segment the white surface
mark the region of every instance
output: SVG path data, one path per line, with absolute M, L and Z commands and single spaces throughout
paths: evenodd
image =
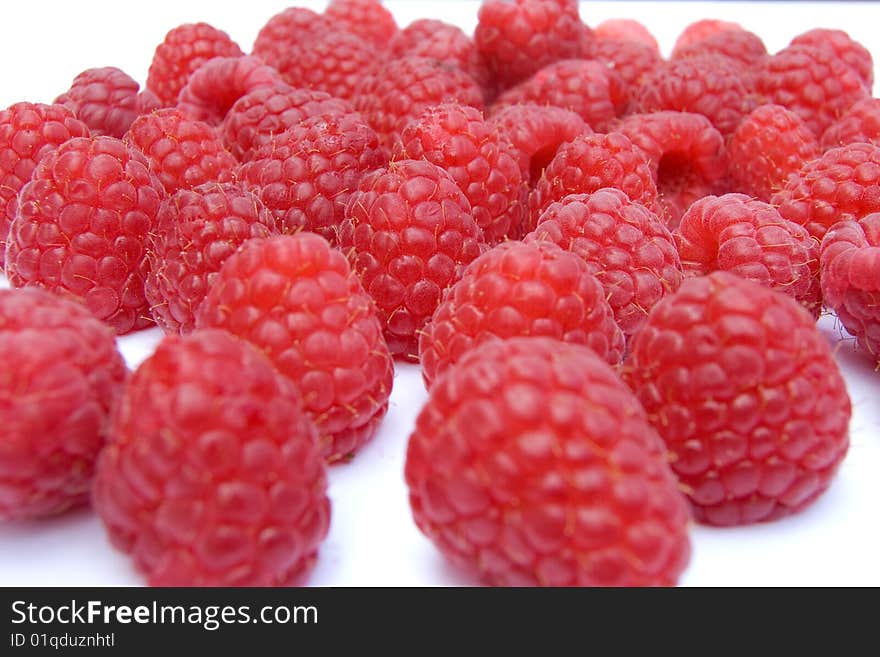
M 693 526 L 693 558 L 681 584 L 702 586 L 751 585 L 880 585 L 880 529 L 877 522 L 877 505 L 880 501 L 880 377 L 826 316 L 819 324 L 830 340 L 839 345 L 837 353 L 853 403 L 851 449 L 832 488 L 807 511 L 775 523 L 724 530 Z M 255 0 L 243 4 L 200 0 L 130 4 L 118 2 L 6 2 L 0 28 L 0 108 L 22 100 L 50 102 L 85 68 L 114 64 L 144 83 L 152 52 L 168 30 L 183 22 L 203 20 L 225 30 L 247 51 L 261 25 L 286 4 Z M 406 440 L 425 395 L 416 367 L 398 364 L 391 409 L 378 437 L 350 463 L 330 468 L 330 492 L 333 503 L 332 528 L 310 583 L 316 585 L 469 585 L 477 582 L 447 565 L 411 521 L 402 473 Z M 667 54 L 681 29 L 694 20 L 710 17 L 736 21 L 760 35 L 771 51 L 784 47 L 793 36 L 814 26 L 843 28 L 869 48 L 880 62 L 880 5 L 871 3 L 597 2 L 582 4 L 582 15 L 590 25 L 612 17 L 638 18 L 650 28 Z M 95 515 L 81 510 L 57 519 L 0 526 L 0 585 L 137 585 L 144 582 L 125 556 L 111 548 Z M 417 17 L 437 17 L 473 30 L 478 2 L 450 0 L 427 2 L 386 1 L 402 25 Z M 155 329 L 120 339 L 120 347 L 132 368 L 149 355 L 162 335 Z M 321 8 L 326 3 L 291 0 L 291 4 Z

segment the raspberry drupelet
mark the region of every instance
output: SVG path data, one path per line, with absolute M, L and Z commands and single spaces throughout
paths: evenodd
M 870 143 L 880 146 L 880 99 L 871 97 L 857 102 L 837 120 L 828 127 L 821 137 L 821 145 L 825 150 L 858 142 Z
M 674 585 L 690 559 L 687 506 L 665 461 L 662 443 L 648 422 L 643 409 L 612 368 L 588 348 L 547 338 L 515 338 L 488 342 L 469 351 L 459 363 L 436 381 L 419 415 L 407 449 L 405 471 L 411 509 L 417 525 L 446 558 L 491 585 L 522 586 L 645 586 Z
M 398 32 L 398 28 L 393 14 L 383 6 L 380 0 L 330 0 L 323 16 L 328 20 L 334 29 L 343 29 L 354 35 L 373 48 L 386 49 Z
M 861 44 L 851 38 L 845 31 L 825 28 L 815 28 L 801 34 L 792 39 L 791 45 L 805 45 L 824 48 L 830 48 L 839 59 L 851 67 L 859 75 L 868 91 L 872 87 L 874 80 L 874 65 L 871 53 Z
M 851 406 L 844 382 L 829 345 L 810 314 L 791 297 L 727 272 L 686 279 L 678 291 L 657 304 L 632 344 L 630 355 L 624 366 L 625 378 L 646 410 L 649 419 L 666 444 L 671 465 L 689 499 L 696 520 L 713 525 L 738 525 L 776 519 L 800 511 L 827 489 L 847 451 Z
M 255 40 L 251 54 L 261 59 L 269 66 L 276 67 L 280 64 L 289 49 L 293 46 L 304 41 L 308 41 L 332 29 L 331 25 L 326 17 L 310 9 L 302 7 L 290 7 L 272 16 L 260 29 Z
M 372 302 L 343 254 L 317 235 L 303 231 L 293 236 L 278 236 L 265 239 L 251 239 L 226 260 L 196 314 L 196 328 L 222 328 L 253 343 L 266 354 L 278 370 L 299 388 L 306 412 L 316 425 L 322 455 L 329 463 L 350 457 L 374 436 L 387 411 L 393 376 L 393 362 Z

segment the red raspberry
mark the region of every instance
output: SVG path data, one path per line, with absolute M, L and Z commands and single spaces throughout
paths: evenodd
M 642 204 L 652 210 L 656 209 L 657 189 L 648 160 L 641 149 L 636 146 L 624 135 L 616 132 L 607 134 L 583 134 L 561 146 L 532 193 L 530 200 L 531 221 L 529 230 L 533 229 L 540 216 L 552 202 L 560 200 L 570 194 L 588 194 L 606 187 L 615 187 L 625 192 L 631 200 Z
M 709 54 L 664 62 L 644 77 L 641 88 L 635 93 L 634 104 L 638 112 L 646 113 L 669 110 L 702 114 L 707 117 L 723 136 L 727 137 L 734 130 L 745 115 L 752 109 L 749 91 L 744 82 L 740 65 L 722 56 Z
M 825 28 L 816 28 L 808 31 L 797 36 L 791 41 L 791 45 L 801 45 L 830 48 L 840 60 L 846 63 L 858 74 L 866 89 L 870 90 L 874 80 L 874 67 L 872 55 L 864 46 L 850 37 L 845 31 Z
M 482 92 L 477 83 L 458 67 L 423 57 L 407 56 L 385 62 L 364 80 L 355 99 L 355 108 L 362 112 L 386 146 L 393 146 L 408 123 L 417 118 L 430 106 L 445 102 L 455 101 L 479 109 L 483 107 Z
M 107 322 L 120 334 L 149 326 L 152 322 L 143 289 L 145 274 L 145 241 L 154 224 L 164 190 L 143 155 L 120 140 L 110 137 L 72 138 L 40 160 L 30 182 L 21 190 L 18 214 L 11 225 L 6 255 L 6 275 L 13 287 L 38 286 L 81 300 L 95 316 Z
M 648 159 L 657 188 L 659 213 L 670 228 L 674 228 L 689 205 L 705 195 L 721 192 L 726 185 L 728 167 L 723 137 L 704 115 L 684 112 L 663 111 L 654 113 L 629 115 L 614 128 L 626 136 L 643 151 Z
M 822 242 L 821 251 L 821 286 L 826 305 L 834 310 L 843 325 L 875 362 L 880 362 L 880 287 L 880 256 L 880 213 L 875 212 L 860 218 L 843 221 L 831 227 Z
M 814 318 L 790 297 L 724 271 L 685 280 L 678 292 L 655 305 L 644 328 L 636 337 L 624 373 L 669 451 L 669 460 L 691 502 L 696 519 L 712 525 L 734 525 L 774 519 L 799 511 L 826 490 L 848 448 L 848 427 L 851 409 L 846 387 L 824 335 L 817 329 Z
M 880 146 L 880 99 L 870 97 L 857 102 L 835 122 L 831 124 L 821 137 L 821 143 L 824 150 L 857 142 L 865 142 Z
M 162 43 L 157 46 L 149 69 L 146 88 L 153 92 L 163 106 L 172 106 L 176 104 L 180 92 L 186 84 L 191 74 L 207 61 L 215 57 L 238 57 L 244 54 L 237 43 L 233 41 L 227 33 L 203 22 L 179 25 L 167 33 Z
M 474 42 L 461 28 L 442 21 L 430 19 L 419 19 L 411 23 L 394 37 L 389 44 L 389 53 L 390 57 L 415 56 L 426 57 L 457 66 L 477 81 L 487 97 L 492 95 L 492 86 L 491 75 Z
M 502 88 L 508 88 L 532 75 L 542 68 L 556 61 L 580 57 L 584 54 L 583 49 L 584 27 L 579 17 L 577 1 L 573 0 L 484 0 L 480 8 L 475 33 L 475 41 L 479 51 L 488 64 L 493 75 Z
M 635 19 L 612 18 L 603 21 L 593 28 L 593 34 L 595 38 L 595 46 L 601 42 L 614 41 L 621 41 L 634 42 L 652 49 L 659 59 L 660 54 L 658 42 L 651 32 L 641 23 Z
M 365 175 L 351 198 L 339 235 L 340 248 L 347 254 L 365 289 L 373 297 L 391 354 L 411 360 L 418 360 L 418 335 L 436 308 L 443 292 L 458 276 L 463 268 L 480 254 L 484 236 L 472 215 L 469 203 L 450 173 L 426 161 L 396 160 L 385 169 Z
M 329 21 L 323 16 L 307 8 L 295 7 L 290 7 L 271 17 L 260 30 L 254 42 L 252 54 L 261 59 L 269 66 L 277 67 L 283 59 L 289 49 L 296 44 L 307 41 L 332 29 Z
M 385 49 L 397 33 L 398 29 L 396 22 L 392 13 L 381 4 L 380 0 L 331 0 L 323 15 L 330 21 L 334 28 L 341 28 L 355 35 L 371 46 Z
M 677 50 L 718 34 L 729 31 L 744 31 L 744 28 L 738 23 L 713 19 L 702 19 L 689 24 L 685 28 L 677 38 L 673 48 L 673 52 Z
M 326 494 L 326 474 L 317 446 L 314 427 L 303 412 L 299 393 L 255 348 L 223 331 L 205 330 L 186 337 L 167 336 L 131 378 L 114 413 L 110 442 L 99 458 L 93 501 L 114 546 L 131 555 L 152 586 L 260 586 L 301 584 L 315 564 L 318 548 L 330 528 L 330 504 Z
M 608 365 L 587 348 L 544 338 L 497 339 L 473 350 L 433 386 L 407 446 L 405 473 L 415 523 L 448 559 L 493 585 L 602 586 L 673 585 L 689 561 L 690 550 L 687 529 L 689 518 L 686 504 L 664 459 L 663 447 L 637 400 Z
M 856 102 L 870 96 L 861 78 L 850 66 L 839 59 L 832 49 L 802 45 L 792 45 L 767 58 L 757 78 L 756 89 L 766 102 L 782 105 L 798 114 L 818 138 L 827 128 Z
M 237 177 L 250 187 L 275 216 L 284 232 L 294 232 L 303 229 L 318 233 L 332 243 L 336 242 L 337 227 L 343 219 L 348 200 L 364 174 L 387 165 L 387 154 L 379 145 L 376 134 L 357 113 L 313 117 L 298 124 L 258 149 L 251 160 L 240 167 Z
M 318 37 L 292 45 L 282 57 L 276 66 L 283 80 L 294 87 L 313 89 L 326 92 L 334 96 L 348 100 L 354 98 L 356 89 L 363 79 L 378 63 L 374 47 L 351 33 L 339 31 L 323 33 Z
M 212 125 L 220 124 L 228 111 L 239 98 L 261 86 L 276 85 L 281 81 L 278 73 L 275 69 L 265 65 L 260 58 L 249 56 L 239 57 L 218 57 L 208 61 L 191 74 L 185 87 L 181 90 L 177 107 L 194 119 L 204 121 Z
M 784 188 L 772 197 L 772 203 L 776 205 L 784 218 L 806 227 L 817 240 L 821 240 L 828 228 L 839 221 L 857 219 L 874 212 L 880 212 L 880 146 L 862 143 L 855 143 L 842 147 L 828 150 L 820 157 L 807 163 L 800 171 L 789 178 Z
M 544 336 L 591 347 L 599 357 L 614 365 L 621 360 L 624 348 L 624 337 L 615 320 L 601 284 L 582 258 L 551 243 L 509 241 L 496 246 L 473 261 L 464 271 L 461 277 L 446 293 L 421 337 L 419 346 L 423 377 L 427 387 L 441 374 L 461 359 L 468 350 L 496 337 L 504 339 L 520 336 Z
M 122 70 L 114 67 L 93 68 L 82 72 L 74 80 L 70 89 L 58 97 L 54 102 L 68 107 L 76 116 L 88 126 L 94 135 L 105 135 L 118 138 L 122 137 L 136 117 L 158 108 L 160 104 L 158 98 L 150 91 L 139 93 L 139 84 Z
M 767 49 L 762 39 L 752 32 L 742 29 L 721 31 L 689 44 L 676 47 L 672 53 L 672 59 L 681 59 L 708 54 L 722 55 L 735 61 L 744 67 L 748 68 L 760 65 L 767 56 Z
M 40 159 L 66 141 L 74 137 L 84 137 L 89 135 L 89 128 L 74 116 L 73 112 L 61 105 L 49 105 L 20 102 L 0 112 L 0 270 L 5 263 L 6 239 L 18 208 L 18 197 L 22 187 L 29 181 L 33 171 Z
M 206 123 L 189 119 L 177 109 L 168 108 L 141 116 L 134 121 L 124 140 L 146 156 L 152 170 L 156 175 L 169 195 L 180 189 L 190 189 L 206 182 L 224 182 L 230 180 L 237 161 L 225 148 L 216 131 Z
M 608 188 L 586 195 L 571 195 L 553 204 L 541 215 L 537 227 L 524 241 L 550 241 L 584 259 L 589 269 L 602 284 L 614 317 L 627 339 L 636 334 L 644 323 L 651 308 L 666 295 L 677 290 L 682 280 L 682 266 L 671 234 L 656 214 L 639 203 L 634 203 L 621 190 Z
M 124 361 L 117 350 L 114 333 L 80 305 L 38 289 L 16 290 L 1 289 L 0 294 L 0 357 L 4 371 L 0 383 L 0 521 L 19 520 L 56 514 L 87 503 L 96 459 L 106 439 L 110 409 L 120 392 L 126 373 Z
M 520 232 L 527 208 L 528 186 L 524 180 L 517 151 L 504 134 L 495 125 L 485 121 L 480 111 L 471 107 L 448 103 L 429 108 L 417 121 L 411 122 L 401 135 L 401 141 L 396 151 L 396 159 L 424 159 L 444 169 L 451 175 L 470 203 L 474 220 L 481 228 L 487 243 L 494 244 Z
M 632 97 L 637 89 L 639 89 L 645 76 L 659 66 L 662 60 L 658 52 L 648 46 L 638 42 L 623 40 L 597 40 L 593 45 L 591 51 L 591 57 L 618 74 L 623 81 L 627 92 L 628 100 Z
M 226 115 L 222 127 L 223 141 L 235 157 L 242 163 L 252 159 L 255 150 L 295 125 L 308 118 L 343 114 L 353 112 L 353 106 L 341 99 L 335 98 L 324 92 L 306 89 L 296 89 L 284 84 L 260 87 L 238 99 Z
M 774 206 L 742 194 L 727 194 L 722 196 L 707 196 L 695 202 L 685 213 L 674 235 L 685 273 L 689 275 L 703 275 L 716 271 L 727 271 L 788 295 L 795 299 L 817 318 L 821 309 L 821 292 L 819 286 L 819 245 L 803 227 L 783 219 Z
M 541 177 L 544 170 L 554 158 L 560 146 L 583 133 L 592 133 L 591 128 L 575 113 L 561 108 L 531 104 L 520 104 L 500 108 L 489 117 L 488 121 L 500 127 L 519 152 L 519 158 L 522 171 L 529 175 L 529 184 L 533 187 Z
M 193 330 L 196 310 L 211 287 L 223 263 L 240 246 L 251 237 L 268 237 L 278 232 L 275 219 L 255 195 L 236 184 L 207 183 L 190 190 L 181 190 L 161 203 L 155 228 L 149 238 L 147 255 L 149 264 L 149 272 L 145 284 L 145 293 L 156 323 L 167 332 L 187 333 Z
M 620 77 L 604 63 L 590 60 L 563 60 L 544 67 L 528 79 L 503 93 L 496 101 L 495 108 L 520 103 L 529 103 L 559 107 L 573 111 L 582 117 L 591 128 L 598 131 L 605 131 L 612 120 L 623 113 L 628 101 L 628 88 Z
M 225 261 L 205 301 L 197 311 L 196 326 L 223 328 L 251 342 L 264 351 L 281 373 L 295 383 L 302 393 L 305 409 L 316 425 L 323 456 L 330 462 L 349 457 L 373 437 L 387 411 L 393 376 L 393 363 L 371 300 L 350 268 L 345 256 L 317 235 L 303 232 L 296 235 L 251 240 Z
M 789 176 L 799 171 L 803 165 L 819 156 L 821 151 L 815 136 L 798 115 L 782 106 L 770 104 L 760 106 L 743 119 L 729 140 L 727 149 L 729 174 L 734 188 L 764 201 L 769 201 L 774 193 L 783 187 Z

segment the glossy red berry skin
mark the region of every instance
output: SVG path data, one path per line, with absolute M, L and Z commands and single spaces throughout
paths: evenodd
M 190 190 L 181 190 L 163 201 L 158 212 L 156 226 L 149 236 L 147 254 L 149 271 L 145 284 L 145 294 L 155 321 L 166 332 L 190 333 L 195 327 L 195 312 L 212 286 L 224 261 L 250 238 L 265 238 L 279 232 L 276 219 L 253 193 L 236 183 L 207 183 Z
M 333 28 L 346 30 L 374 48 L 385 50 L 399 31 L 393 15 L 388 9 L 383 6 L 380 0 L 330 0 L 323 16 L 329 21 Z
M 146 87 L 155 94 L 163 106 L 172 106 L 176 104 L 180 92 L 187 82 L 191 74 L 207 61 L 215 57 L 235 57 L 244 55 L 241 49 L 227 33 L 203 22 L 180 25 L 170 30 L 166 35 L 162 43 L 157 46 L 148 73 Z
M 714 271 L 727 271 L 779 291 L 795 299 L 817 319 L 823 302 L 819 285 L 819 244 L 804 227 L 783 219 L 776 208 L 764 202 L 742 194 L 726 194 L 721 196 L 707 196 L 695 202 L 685 213 L 674 235 L 685 273 L 691 276 L 708 274 Z
M 609 41 L 627 41 L 641 44 L 653 49 L 659 57 L 659 46 L 656 39 L 647 27 L 637 20 L 631 19 L 613 19 L 605 19 L 593 28 L 593 34 L 595 38 L 594 46 L 600 42 Z
M 79 304 L 38 289 L 16 290 L 1 289 L 0 294 L 0 351 L 4 372 L 0 380 L 0 521 L 22 520 L 54 515 L 88 503 L 96 459 L 107 438 L 110 411 L 120 392 L 126 375 L 125 364 L 117 349 L 114 333 Z
M 14 287 L 35 286 L 78 299 L 97 317 L 108 323 L 120 334 L 149 326 L 152 322 L 144 292 L 146 238 L 153 228 L 164 190 L 141 153 L 112 137 L 72 138 L 42 159 L 20 194 L 19 212 L 11 226 L 6 253 L 5 274 Z
M 128 382 L 114 414 L 109 444 L 100 457 L 94 490 L 94 504 L 114 546 L 131 556 L 151 586 L 277 586 L 302 584 L 316 561 L 317 551 L 329 528 L 330 506 L 326 493 L 326 474 L 315 437 L 315 429 L 303 411 L 299 393 L 255 348 L 223 331 L 209 330 L 186 336 L 166 336 L 153 355 L 143 362 Z
M 826 305 L 834 311 L 847 331 L 856 338 L 862 348 L 875 363 L 880 361 L 880 290 L 880 213 L 875 212 L 860 218 L 843 221 L 832 226 L 823 239 L 821 249 L 821 286 Z
M 648 417 L 666 444 L 671 465 L 690 500 L 696 520 L 713 525 L 738 525 L 776 519 L 800 511 L 827 489 L 847 451 L 851 407 L 844 382 L 827 341 L 808 312 L 788 296 L 724 271 L 685 280 L 678 292 L 657 304 L 634 342 L 624 368 L 625 377 L 646 410 Z
M 268 66 L 277 67 L 286 55 L 289 48 L 303 41 L 307 41 L 319 36 L 323 33 L 332 29 L 329 21 L 324 16 L 304 7 L 289 7 L 272 16 L 262 27 L 256 37 L 251 54 L 262 59 Z
M 349 202 L 345 220 L 339 228 L 339 246 L 348 256 L 365 289 L 373 299 L 392 355 L 413 361 L 418 360 L 418 341 L 420 332 L 435 310 L 443 293 L 459 276 L 463 268 L 478 256 L 484 247 L 483 233 L 473 217 L 469 203 L 450 173 L 427 161 L 395 160 L 388 167 L 364 176 Z
M 620 362 L 624 349 L 624 335 L 616 322 L 602 286 L 582 258 L 549 242 L 529 242 L 509 241 L 496 246 L 473 261 L 445 294 L 421 336 L 419 345 L 423 379 L 429 388 L 438 376 L 458 362 L 469 349 L 496 338 L 540 336 L 588 346 L 611 365 Z
M 880 146 L 880 99 L 871 97 L 854 103 L 846 113 L 828 127 L 821 137 L 821 144 L 824 149 L 829 149 L 857 142 L 871 143 Z
M 677 38 L 673 48 L 673 52 L 679 49 L 693 44 L 721 33 L 732 31 L 742 31 L 744 28 L 739 24 L 735 22 L 718 20 L 719 19 L 701 19 L 688 24 Z
M 89 128 L 81 121 L 76 118 L 72 111 L 61 105 L 49 105 L 21 102 L 0 111 L 0 269 L 5 262 L 6 240 L 10 227 L 18 208 L 18 196 L 22 188 L 29 180 L 39 160 L 58 146 L 71 138 L 90 136 Z
M 849 36 L 845 31 L 825 28 L 815 28 L 797 36 L 791 41 L 791 45 L 806 45 L 814 47 L 830 48 L 839 59 L 851 67 L 861 78 L 866 88 L 870 90 L 874 81 L 874 65 L 872 56 L 869 50 Z
M 545 338 L 494 340 L 474 349 L 434 384 L 407 447 L 405 474 L 414 522 L 447 559 L 492 585 L 519 586 L 654 586 L 674 584 L 689 561 L 688 511 L 665 460 L 661 442 L 647 421 L 643 409 L 610 366 L 585 347 Z
M 681 262 L 672 235 L 658 216 L 643 205 L 633 202 L 620 190 L 608 187 L 586 195 L 571 195 L 550 205 L 539 219 L 537 227 L 523 241 L 549 241 L 581 257 L 602 285 L 616 321 L 629 341 L 643 325 L 652 307 L 663 298 L 677 290 L 683 277 Z
M 197 310 L 196 327 L 222 328 L 253 343 L 265 353 L 282 374 L 294 382 L 302 394 L 305 411 L 315 423 L 323 456 L 330 462 L 350 457 L 374 436 L 387 411 L 393 376 L 393 363 L 371 300 L 342 253 L 315 234 L 303 232 L 293 235 L 251 240 L 225 261 L 205 301 Z
M 158 178 L 169 196 L 180 189 L 190 189 L 208 182 L 226 182 L 231 180 L 237 161 L 225 148 L 217 132 L 206 123 L 189 119 L 180 110 L 168 108 L 137 117 L 123 140 L 145 155 L 153 172 Z

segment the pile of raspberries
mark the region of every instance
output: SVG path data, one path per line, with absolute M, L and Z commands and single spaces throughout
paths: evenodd
M 815 320 L 833 311 L 867 356 L 880 366 L 880 100 L 872 98 L 873 64 L 869 51 L 840 30 L 812 29 L 775 54 L 739 24 L 706 19 L 686 27 L 667 58 L 645 26 L 623 18 L 588 27 L 575 0 L 484 0 L 473 36 L 437 19 L 417 20 L 402 30 L 378 0 L 332 0 L 323 14 L 293 6 L 268 19 L 248 54 L 226 33 L 205 23 L 175 26 L 156 49 L 144 88 L 117 67 L 84 70 L 52 104 L 20 102 L 0 112 L 0 261 L 11 288 L 0 291 L 0 520 L 46 517 L 91 503 L 114 545 L 129 554 L 150 584 L 184 586 L 306 584 L 330 524 L 327 465 L 348 462 L 373 438 L 388 411 L 395 367 L 417 362 L 429 394 L 408 442 L 404 472 L 414 521 L 445 557 L 491 585 L 674 585 L 690 561 L 689 523 L 731 526 L 772 520 L 801 511 L 827 489 L 847 452 L 851 405 L 841 373 Z M 117 348 L 117 336 L 155 325 L 166 333 L 154 354 L 129 373 Z

